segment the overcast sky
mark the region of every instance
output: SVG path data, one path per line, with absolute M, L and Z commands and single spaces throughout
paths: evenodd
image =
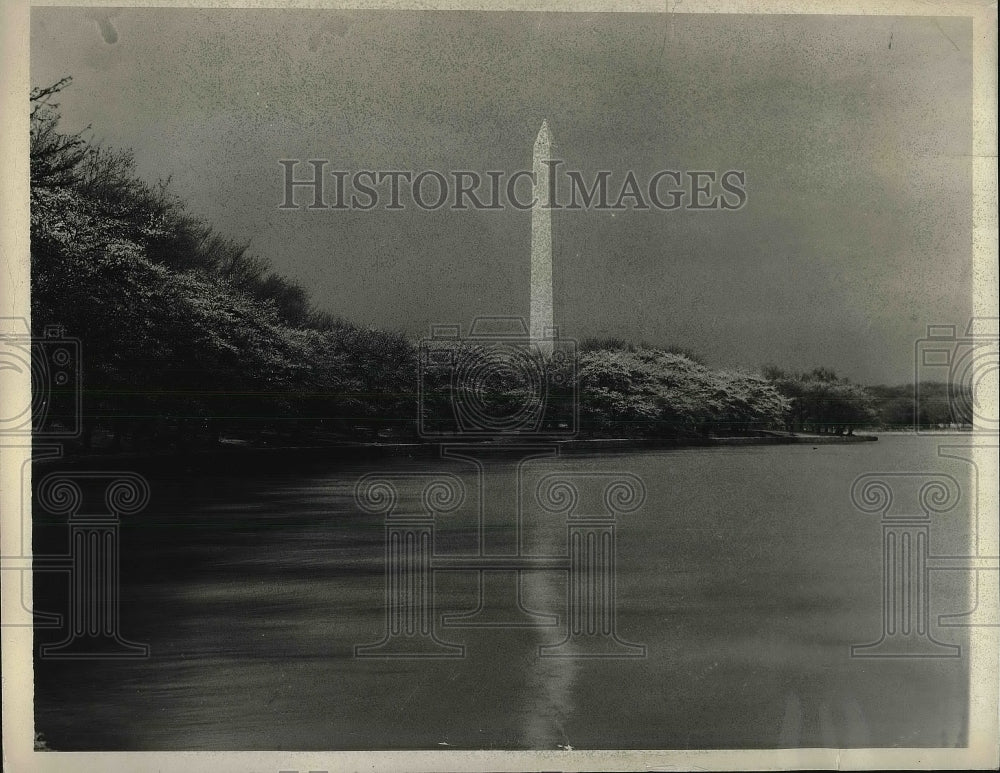
M 555 319 L 567 336 L 610 335 L 690 346 L 718 366 L 776 364 L 801 370 L 823 364 L 860 381 L 902 383 L 912 379 L 913 345 L 929 324 L 963 324 L 971 310 L 971 22 L 961 19 L 873 17 L 112 9 L 108 18 L 83 9 L 33 8 L 30 58 L 34 86 L 71 74 L 75 83 L 60 99 L 66 130 L 90 125 L 103 143 L 134 148 L 140 172 L 151 180 L 172 176 L 175 191 L 223 232 L 244 241 L 310 290 L 318 305 L 353 320 L 424 334 L 431 323 L 467 323 L 478 314 L 527 314 L 531 215 L 520 211 L 281 211 L 283 158 L 327 158 L 336 169 L 530 170 L 532 145 L 542 119 L 547 118 L 565 166 L 587 172 L 607 168 L 620 180 L 631 169 L 643 180 L 659 170 L 746 170 L 747 204 L 737 212 L 592 211 L 556 212 L 553 220 Z

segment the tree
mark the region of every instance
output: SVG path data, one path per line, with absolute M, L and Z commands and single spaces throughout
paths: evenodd
M 268 263 L 190 214 L 164 183 L 151 186 L 137 177 L 131 153 L 100 148 L 77 135 L 61 134 L 52 97 L 70 82 L 67 78 L 51 87 L 32 91 L 31 184 L 32 320 L 38 334 L 45 325 L 58 324 L 82 342 L 87 438 L 97 425 L 110 429 L 116 446 L 139 441 L 180 446 L 216 438 L 221 431 L 287 434 L 287 427 L 343 427 L 344 422 L 386 420 L 394 424 L 412 423 L 415 413 L 415 349 L 398 333 L 364 329 L 314 311 L 303 288 L 271 271 Z
M 579 392 L 581 423 L 586 430 L 600 434 L 667 436 L 671 437 L 741 432 L 769 427 L 782 421 L 788 403 L 769 382 L 760 377 L 735 371 L 714 371 L 684 356 L 659 349 L 636 349 L 632 351 L 592 349 L 581 354 L 579 361 Z
M 831 368 L 818 368 L 803 374 L 788 374 L 774 367 L 767 369 L 770 380 L 781 394 L 789 400 L 790 404 L 785 427 L 790 431 L 810 431 L 822 433 L 853 434 L 854 428 L 873 425 L 879 421 L 872 394 L 865 388 L 838 377 Z

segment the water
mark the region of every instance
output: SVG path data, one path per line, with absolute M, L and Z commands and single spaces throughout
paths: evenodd
M 469 507 L 438 518 L 437 554 L 474 555 L 478 548 L 474 470 L 462 461 L 388 459 L 368 464 L 323 462 L 293 471 L 153 476 L 151 505 L 122 530 L 122 634 L 152 646 L 150 659 L 131 661 L 36 661 L 36 726 L 56 750 L 192 750 L 437 749 L 672 748 L 941 746 L 965 744 L 968 659 L 915 660 L 850 658 L 850 645 L 876 641 L 881 631 L 881 529 L 877 515 L 859 513 L 850 502 L 852 480 L 872 471 L 941 471 L 953 475 L 969 493 L 969 468 L 937 457 L 937 439 L 889 435 L 877 443 L 717 448 L 571 456 L 528 463 L 522 497 L 527 504 L 544 473 L 626 471 L 644 480 L 647 501 L 640 511 L 620 516 L 617 528 L 617 631 L 622 640 L 646 646 L 646 657 L 627 659 L 538 658 L 538 646 L 562 641 L 566 628 L 440 628 L 438 637 L 467 648 L 460 660 L 358 659 L 353 647 L 381 639 L 385 626 L 383 518 L 360 512 L 352 500 L 355 483 L 366 472 L 447 471 L 459 476 L 470 493 Z M 495 460 L 485 469 L 489 545 L 517 544 L 508 512 L 513 465 Z M 565 616 L 566 574 L 554 569 L 523 573 L 523 604 L 534 613 Z M 565 521 L 528 506 L 523 515 L 522 541 L 529 554 L 565 554 Z M 437 613 L 467 613 L 477 605 L 477 576 L 473 571 L 436 572 Z M 932 616 L 971 608 L 962 572 L 932 572 Z M 964 503 L 932 524 L 932 553 L 964 552 L 970 515 Z M 39 598 L 57 604 L 57 581 L 38 577 Z M 933 627 L 940 641 L 966 645 L 962 629 Z M 406 504 L 420 493 L 414 481 L 401 489 Z M 510 604 L 495 615 L 517 612 Z

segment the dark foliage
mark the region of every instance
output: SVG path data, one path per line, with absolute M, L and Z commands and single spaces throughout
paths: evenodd
M 415 369 L 414 346 L 401 334 L 361 328 L 312 310 L 305 290 L 270 270 L 268 262 L 214 231 L 209 225 L 188 213 L 166 184 L 151 186 L 137 176 L 131 154 L 106 150 L 75 135 L 60 134 L 53 98 L 69 80 L 32 92 L 31 135 L 31 216 L 32 316 L 36 335 L 47 325 L 62 325 L 66 335 L 81 339 L 84 376 L 85 446 L 98 436 L 107 436 L 114 447 L 180 447 L 215 442 L 221 436 L 280 440 L 357 434 L 359 424 L 370 434 L 387 427 L 407 429 L 412 424 Z

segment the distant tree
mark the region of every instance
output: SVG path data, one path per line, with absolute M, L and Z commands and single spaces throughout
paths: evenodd
M 679 345 L 658 346 L 644 341 L 637 343 L 618 337 L 611 336 L 601 337 L 587 337 L 580 342 L 579 347 L 580 352 L 599 351 L 625 351 L 629 352 L 646 351 L 659 351 L 678 355 L 699 364 L 706 365 L 702 356 L 690 347 Z
M 778 390 L 790 403 L 786 420 L 786 428 L 790 431 L 812 431 L 821 433 L 852 434 L 856 427 L 877 425 L 879 418 L 872 395 L 866 388 L 839 377 L 832 369 L 821 367 L 802 374 L 790 374 L 771 366 L 765 369 L 765 374 Z
M 283 321 L 294 326 L 300 326 L 308 323 L 311 311 L 309 298 L 305 290 L 293 282 L 275 273 L 271 273 L 257 284 L 256 293 L 273 301 L 279 314 Z
M 781 380 L 786 377 L 785 371 L 776 365 L 772 364 L 766 364 L 761 369 L 761 373 L 765 379 L 773 382 Z
M 945 426 L 970 426 L 972 422 L 972 393 L 968 385 L 942 382 L 920 382 L 919 384 L 887 385 L 869 387 L 881 426 L 897 428 L 935 428 Z
M 579 359 L 579 393 L 581 422 L 586 430 L 600 434 L 683 436 L 742 432 L 769 427 L 782 422 L 788 403 L 769 382 L 760 377 L 733 371 L 714 371 L 684 356 L 662 350 L 637 348 L 633 351 L 589 349 Z
M 816 367 L 806 375 L 811 381 L 817 381 L 823 383 L 836 383 L 841 381 L 834 370 L 826 367 Z

